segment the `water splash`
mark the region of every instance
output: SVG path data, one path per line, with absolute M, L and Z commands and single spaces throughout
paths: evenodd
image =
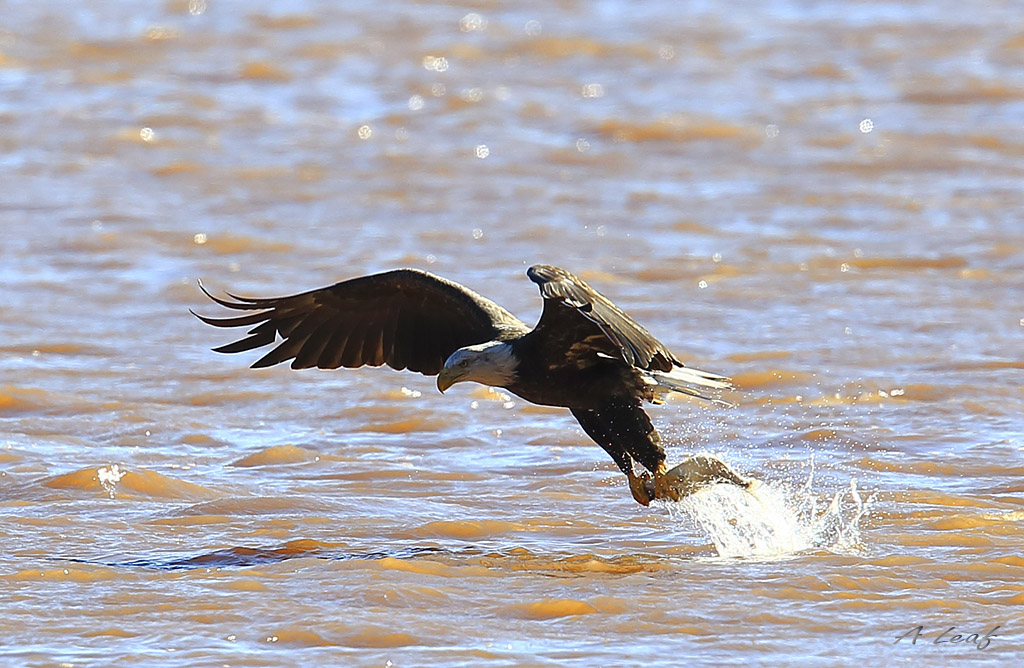
M 812 490 L 813 466 L 806 482 L 801 486 L 778 482 L 757 481 L 748 491 L 733 485 L 722 484 L 712 485 L 676 503 L 666 504 L 672 519 L 688 518 L 711 540 L 720 557 L 778 557 L 813 549 L 844 552 L 856 549 L 860 544 L 859 520 L 868 512 L 874 497 L 863 500 L 853 479 L 848 489 L 835 492 L 827 506 L 822 510 L 824 498 Z
M 97 469 L 97 478 L 99 482 L 111 499 L 115 498 L 117 485 L 120 481 L 128 472 L 120 468 L 118 464 L 113 464 L 110 466 Z

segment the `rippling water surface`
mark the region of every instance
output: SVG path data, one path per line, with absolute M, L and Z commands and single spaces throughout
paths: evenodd
M 1024 652 L 1024 436 L 1024 194 L 1024 11 L 1018 2 L 535 2 L 478 4 L 169 0 L 163 3 L 0 3 L 0 580 L 4 627 L 0 656 L 9 666 L 351 666 L 1009 665 Z M 256 295 L 286 294 L 401 265 L 425 268 L 464 283 L 533 322 L 541 302 L 524 269 L 538 261 L 565 265 L 618 302 L 691 364 L 734 377 L 733 409 L 679 401 L 651 410 L 674 461 L 703 450 L 763 482 L 754 496 L 713 488 L 679 505 L 638 507 L 612 464 L 564 411 L 538 408 L 486 388 L 460 385 L 440 397 L 431 379 L 379 369 L 335 372 L 246 369 L 256 356 L 218 356 L 208 349 L 228 340 L 187 313 L 215 313 L 195 285 Z

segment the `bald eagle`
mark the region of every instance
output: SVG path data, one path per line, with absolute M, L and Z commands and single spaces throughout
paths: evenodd
M 284 339 L 251 366 L 257 369 L 291 360 L 291 369 L 388 366 L 437 376 L 437 387 L 442 393 L 457 382 L 470 381 L 503 388 L 534 404 L 568 408 L 585 432 L 611 456 L 628 480 L 633 499 L 646 507 L 654 497 L 675 499 L 703 484 L 722 481 L 747 485 L 721 462 L 711 457 L 694 457 L 675 477 L 667 475 L 666 456 L 659 435 L 643 408 L 643 402 L 662 403 L 666 394 L 675 392 L 710 401 L 719 401 L 705 393 L 731 387 L 727 377 L 684 366 L 669 349 L 623 311 L 575 275 L 552 265 L 535 265 L 526 274 L 539 287 L 543 301 L 542 315 L 533 330 L 494 302 L 450 280 L 416 269 L 400 269 L 349 279 L 321 289 L 277 298 L 216 297 L 199 285 L 208 298 L 227 308 L 253 312 L 223 319 L 194 314 L 205 323 L 218 327 L 252 327 L 245 338 L 213 349 L 222 353 L 237 353 L 275 344 L 279 336 Z M 647 471 L 636 472 L 637 463 Z

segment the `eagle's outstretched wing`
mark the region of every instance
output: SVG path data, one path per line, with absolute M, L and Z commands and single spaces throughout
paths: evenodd
M 582 345 L 592 348 L 591 352 L 619 356 L 632 366 L 643 370 L 667 372 L 682 364 L 669 349 L 632 318 L 582 280 L 561 268 L 548 265 L 535 265 L 527 271 L 528 278 L 539 285 L 544 302 L 542 315 L 536 327 L 538 334 L 543 333 L 545 340 L 579 354 Z
M 399 269 L 343 281 L 331 286 L 290 296 L 271 298 L 246 298 L 228 294 L 231 301 L 213 296 L 199 283 L 204 293 L 218 304 L 229 308 L 256 312 L 233 317 L 215 318 L 194 314 L 202 321 L 217 327 L 252 327 L 245 338 L 214 349 L 224 353 L 242 352 L 273 344 L 279 334 L 283 341 L 251 366 L 256 368 L 274 365 L 292 359 L 291 368 L 332 368 L 388 365 L 396 369 L 408 369 L 428 375 L 437 374 L 450 354 L 461 347 L 520 335 L 529 330 L 525 325 L 497 304 L 454 282 L 417 269 Z

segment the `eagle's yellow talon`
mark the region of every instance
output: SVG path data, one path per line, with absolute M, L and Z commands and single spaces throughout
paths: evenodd
M 649 474 L 643 473 L 640 477 L 635 474 L 627 474 L 630 490 L 634 499 L 640 504 L 644 506 L 649 506 L 652 497 L 651 494 L 652 484 Z

